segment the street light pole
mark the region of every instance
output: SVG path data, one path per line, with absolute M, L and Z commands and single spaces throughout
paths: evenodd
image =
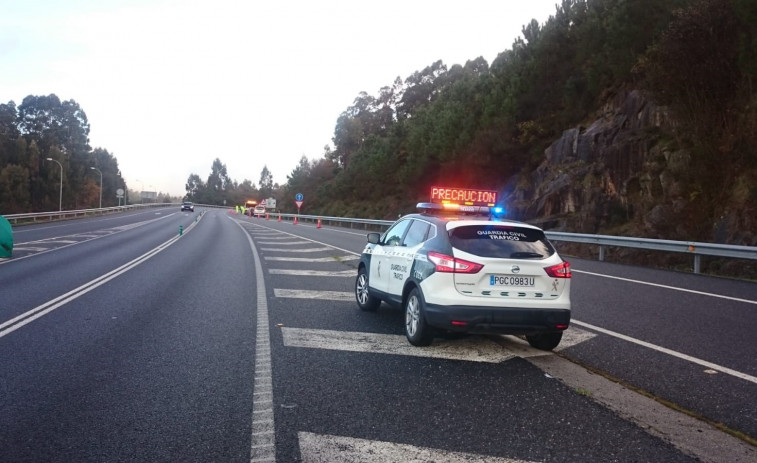
M 95 170 L 100 173 L 100 204 L 99 206 L 101 210 L 102 208 L 102 198 L 103 182 L 103 178 L 102 173 L 98 168 L 94 167 L 90 167 L 90 169 Z
M 60 182 L 59 203 L 59 212 L 63 211 L 62 210 L 62 191 L 63 173 L 63 169 L 62 164 L 58 161 L 49 157 L 45 160 L 56 162 L 60 167 Z

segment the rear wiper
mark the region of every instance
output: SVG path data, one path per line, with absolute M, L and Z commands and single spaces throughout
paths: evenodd
M 543 255 L 533 252 L 515 252 L 510 255 L 510 258 L 543 258 Z

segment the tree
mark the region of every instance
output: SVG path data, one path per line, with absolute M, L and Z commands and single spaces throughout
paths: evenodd
M 186 193 L 185 198 L 190 201 L 197 202 L 202 202 L 201 199 L 206 189 L 205 184 L 197 174 L 190 174 L 186 183 L 185 188 Z
M 271 196 L 273 192 L 273 177 L 270 171 L 268 170 L 267 165 L 264 165 L 263 169 L 262 169 L 259 183 L 260 187 L 260 195 L 264 197 L 260 199 L 265 199 Z
M 216 158 L 213 162 L 210 174 L 206 183 L 206 191 L 207 193 L 204 199 L 208 204 L 221 205 L 225 199 L 227 201 L 227 192 L 232 185 L 232 181 L 228 176 L 226 165 L 221 162 L 219 158 Z
M 31 208 L 29 189 L 29 173 L 27 169 L 15 164 L 9 164 L 0 170 L 0 211 L 3 213 L 21 213 L 28 212 Z

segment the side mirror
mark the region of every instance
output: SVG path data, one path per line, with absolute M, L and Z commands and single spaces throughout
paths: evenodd
M 368 233 L 367 235 L 367 239 L 368 243 L 373 244 L 378 244 L 380 241 L 380 234 L 378 233 L 372 232 L 374 233 Z

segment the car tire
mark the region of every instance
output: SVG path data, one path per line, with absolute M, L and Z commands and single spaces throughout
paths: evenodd
M 550 351 L 557 347 L 561 340 L 563 332 L 550 332 L 526 335 L 526 339 L 531 346 L 538 349 Z
M 425 322 L 424 303 L 419 288 L 413 288 L 407 297 L 404 304 L 405 320 L 405 331 L 408 341 L 415 346 L 427 346 L 432 343 L 434 336 L 434 329 Z
M 360 267 L 355 283 L 355 294 L 357 303 L 360 309 L 364 311 L 373 312 L 377 310 L 381 302 L 382 301 L 369 293 L 369 278 L 365 267 Z

